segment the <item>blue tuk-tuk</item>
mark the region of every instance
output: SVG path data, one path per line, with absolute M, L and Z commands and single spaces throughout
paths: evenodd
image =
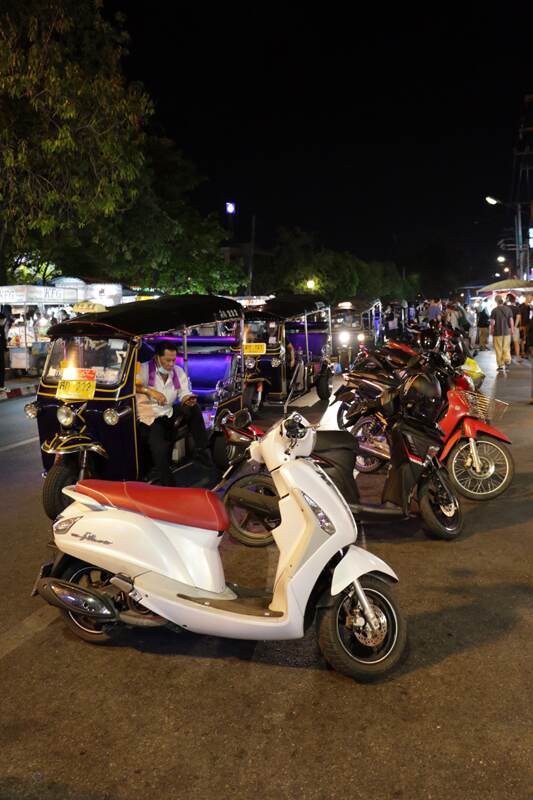
M 245 383 L 243 404 L 253 413 L 258 411 L 263 401 L 283 404 L 290 393 L 293 398 L 315 388 L 320 399 L 325 400 L 329 398 L 332 386 L 331 351 L 331 315 L 329 307 L 319 298 L 309 295 L 292 295 L 286 297 L 272 298 L 260 309 L 250 309 L 245 314 L 244 352 L 245 366 Z

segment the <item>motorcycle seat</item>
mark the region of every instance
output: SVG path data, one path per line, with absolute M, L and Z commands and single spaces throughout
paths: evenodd
M 133 511 L 154 519 L 181 525 L 221 532 L 229 528 L 229 520 L 225 506 L 217 495 L 205 489 L 162 487 L 134 481 L 124 482 L 90 479 L 78 481 L 75 487 L 77 491 L 107 506 Z

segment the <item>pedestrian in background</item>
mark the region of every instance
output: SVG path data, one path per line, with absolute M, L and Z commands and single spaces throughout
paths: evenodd
M 428 322 L 437 321 L 442 317 L 443 309 L 440 298 L 435 298 L 431 300 L 428 309 Z
M 486 304 L 484 301 L 478 312 L 477 318 L 477 322 L 479 337 L 479 349 L 485 352 L 488 348 L 488 340 L 490 320 Z
M 7 320 L 6 314 L 0 313 L 0 391 L 5 390 L 4 381 L 5 383 L 5 361 L 7 349 L 7 338 L 6 336 Z
M 513 330 L 512 339 L 514 354 L 512 357 L 512 361 L 516 363 L 521 363 L 520 350 L 520 338 L 519 317 L 520 315 L 518 306 L 516 302 L 516 297 L 511 293 L 507 294 L 506 303 L 511 310 L 513 315 Z
M 477 325 L 477 313 L 475 307 L 471 305 L 467 305 L 465 309 L 466 313 L 466 318 L 470 326 L 468 334 L 470 341 L 470 346 L 473 352 L 476 350 L 477 340 L 477 334 L 478 330 Z
M 529 358 L 529 354 L 527 344 L 528 333 L 531 322 L 531 304 L 533 297 L 531 294 L 527 294 L 523 302 L 518 306 L 519 314 L 520 342 L 520 350 L 522 357 Z
M 495 351 L 498 371 L 505 371 L 507 366 L 511 364 L 510 344 L 514 331 L 513 313 L 509 306 L 504 305 L 502 296 L 496 296 L 496 306 L 491 313 L 490 326 L 490 332 L 493 338 L 494 347 Z

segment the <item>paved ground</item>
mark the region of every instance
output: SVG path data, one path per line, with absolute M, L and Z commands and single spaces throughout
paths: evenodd
M 467 527 L 460 541 L 449 543 L 427 540 L 416 524 L 390 526 L 367 535 L 367 547 L 390 562 L 402 579 L 397 592 L 410 621 L 411 654 L 403 669 L 385 684 L 360 686 L 324 668 L 311 630 L 304 640 L 291 643 L 246 643 L 170 633 L 130 634 L 110 649 L 91 647 L 70 636 L 54 611 L 28 595 L 38 566 L 45 558 L 49 527 L 40 506 L 40 466 L 36 441 L 7 450 L 3 448 L 35 436 L 35 427 L 20 416 L 24 400 L 13 400 L 0 406 L 0 473 L 3 549 L 0 571 L 0 800 L 27 798 L 43 800 L 124 800 L 128 798 L 321 798 L 347 797 L 380 800 L 532 798 L 533 792 L 531 684 L 533 679 L 533 527 L 532 522 L 533 414 L 527 368 L 513 367 L 507 377 L 490 376 L 496 395 L 513 403 L 501 427 L 512 436 L 517 469 L 515 481 L 505 496 L 489 503 L 466 506 Z M 274 550 L 250 551 L 225 541 L 224 552 L 231 578 L 242 570 L 259 585 L 269 580 L 275 559 Z

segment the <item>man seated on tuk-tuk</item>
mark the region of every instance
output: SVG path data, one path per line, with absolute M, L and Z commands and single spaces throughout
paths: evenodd
M 137 379 L 136 391 L 138 396 L 136 405 L 141 438 L 150 451 L 155 473 L 155 482 L 164 486 L 174 485 L 171 469 L 171 457 L 175 422 L 179 417 L 185 420 L 194 441 L 194 457 L 206 466 L 213 467 L 213 462 L 208 446 L 208 437 L 201 411 L 184 370 L 176 364 L 177 347 L 171 342 L 160 341 L 155 344 L 155 354 L 151 360 L 141 364 Z

